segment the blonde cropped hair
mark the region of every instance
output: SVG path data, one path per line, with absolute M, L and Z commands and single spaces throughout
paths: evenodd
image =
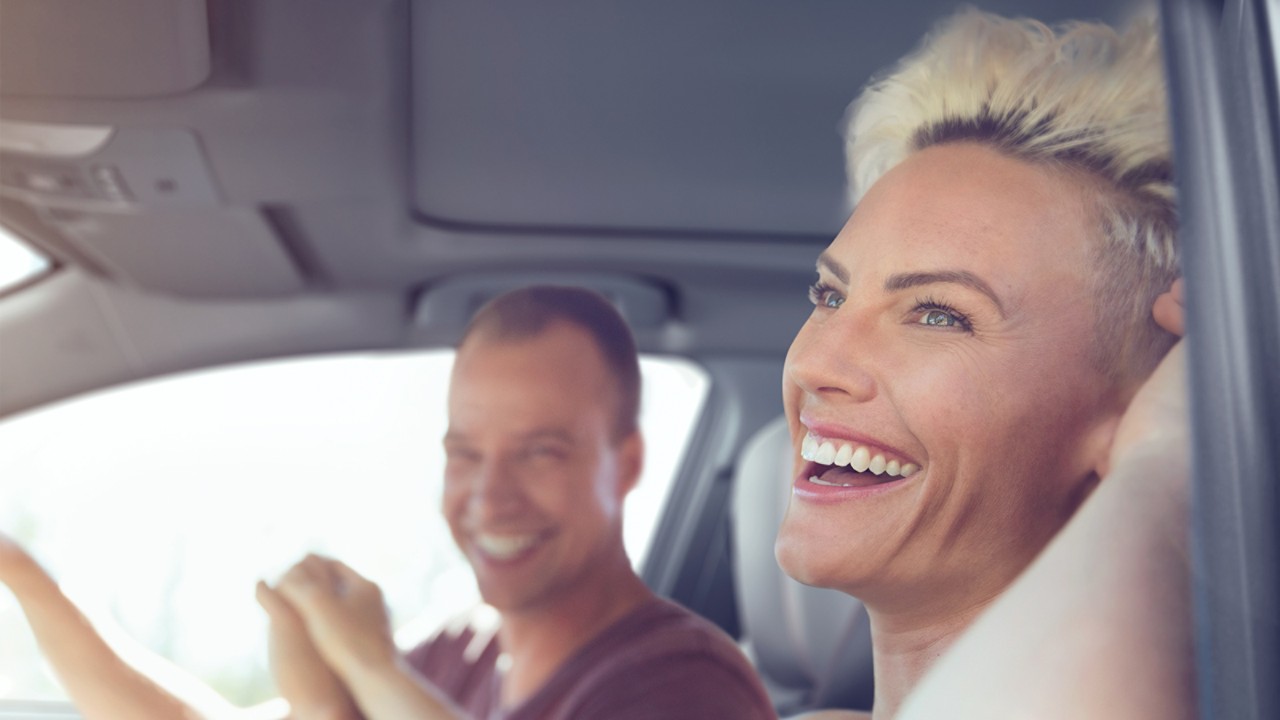
M 1153 323 L 1151 305 L 1178 274 L 1177 219 L 1165 91 L 1157 23 L 1153 14 L 1138 17 L 1123 34 L 1101 23 L 1072 22 L 1054 29 L 1031 19 L 1008 19 L 968 8 L 941 24 L 886 76 L 872 80 L 851 106 L 847 116 L 846 147 L 851 198 L 855 204 L 880 177 L 915 151 L 939 144 L 964 141 L 984 144 L 1013 157 L 1059 169 L 1084 180 L 1090 189 L 1100 231 L 1094 273 L 1096 361 L 1118 381 L 1145 378 L 1175 340 Z

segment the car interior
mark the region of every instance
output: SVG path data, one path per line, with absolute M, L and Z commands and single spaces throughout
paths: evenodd
M 805 294 L 817 257 L 848 217 L 840 120 L 857 90 L 917 44 L 933 24 L 960 7 L 952 0 L 881 3 L 742 0 L 520 3 L 497 0 L 158 0 L 0 0 L 0 226 L 41 259 L 37 272 L 0 289 L 0 427 L 77 398 L 195 371 L 278 359 L 452 348 L 474 309 L 506 290 L 537 282 L 599 289 L 622 309 L 645 356 L 685 359 L 706 373 L 707 393 L 651 536 L 641 571 L 649 586 L 714 621 L 744 646 L 784 718 L 817 708 L 869 708 L 873 699 L 868 622 L 856 599 L 793 582 L 774 563 L 773 539 L 786 504 L 792 447 L 781 416 L 780 375 L 788 345 L 810 310 Z M 1198 493 L 1197 538 L 1198 585 L 1202 716 L 1228 718 L 1280 717 L 1276 468 L 1280 468 L 1280 221 L 1277 185 L 1276 3 L 1263 1 L 1170 0 L 1162 6 L 1190 285 L 1197 473 L 1232 491 Z M 1142 7 L 1103 0 L 979 0 L 970 6 L 1051 23 L 1076 17 L 1120 24 Z M 78 717 L 68 701 L 26 698 L 0 676 L 0 718 Z

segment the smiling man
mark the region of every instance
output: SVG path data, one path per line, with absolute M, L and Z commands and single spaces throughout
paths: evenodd
M 484 600 L 497 612 L 497 621 L 447 629 L 403 656 L 394 643 L 379 587 L 336 560 L 309 556 L 292 568 L 274 588 L 260 582 L 257 597 L 271 619 L 272 671 L 294 719 L 471 718 L 513 720 L 630 719 L 635 718 L 752 720 L 775 717 L 770 701 L 748 661 L 729 637 L 707 621 L 653 594 L 635 573 L 623 547 L 622 504 L 642 470 L 643 444 L 637 423 L 641 379 L 634 341 L 620 314 L 596 292 L 564 287 L 532 287 L 508 293 L 480 309 L 460 344 L 450 384 L 444 511 L 454 539 L 472 564 Z M 84 717 L 162 719 L 225 716 L 234 711 L 185 692 L 182 699 L 120 660 L 32 558 L 0 533 L 0 580 L 16 593 L 42 648 Z
M 378 589 L 338 562 L 310 557 L 287 574 L 275 590 L 261 588 L 260 595 L 273 618 L 279 647 L 292 655 L 292 667 L 314 667 L 316 674 L 283 690 L 294 708 L 333 718 L 336 710 L 359 708 L 369 718 L 473 717 L 478 718 L 769 718 L 773 710 L 749 663 L 725 634 L 682 608 L 656 597 L 634 572 L 622 544 L 622 507 L 642 468 L 643 444 L 637 425 L 640 377 L 634 342 L 624 321 L 601 296 L 578 288 L 538 287 L 514 291 L 479 310 L 458 350 L 450 387 L 444 510 L 454 538 L 474 569 L 482 596 L 501 616 L 494 633 L 476 627 L 444 632 L 403 657 L 395 650 Z M 299 628 L 304 627 L 324 665 L 315 663 Z

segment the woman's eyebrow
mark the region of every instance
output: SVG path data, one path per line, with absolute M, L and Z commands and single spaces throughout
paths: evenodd
M 828 253 L 824 251 L 819 256 L 817 260 L 817 264 L 819 268 L 824 268 L 836 277 L 841 282 L 847 285 L 849 281 L 849 271 L 832 258 Z
M 891 292 L 919 286 L 941 283 L 947 283 L 958 284 L 979 292 L 990 298 L 1003 318 L 1007 317 L 1004 306 L 1000 298 L 987 282 L 973 273 L 965 270 L 944 270 L 929 272 L 907 273 L 892 275 L 886 279 L 884 286 L 885 292 Z

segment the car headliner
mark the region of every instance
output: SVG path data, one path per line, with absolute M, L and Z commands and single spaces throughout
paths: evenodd
M 872 3 L 735 1 L 615 3 L 542 3 L 277 0 L 273 2 L 132 0 L 89 6 L 67 0 L 0 0 L 0 220 L 58 262 L 53 274 L 0 300 L 0 416 L 98 387 L 211 364 L 309 352 L 431 346 L 453 342 L 468 310 L 504 284 L 549 279 L 624 288 L 648 306 L 636 328 L 643 350 L 700 356 L 781 356 L 808 308 L 803 295 L 816 256 L 847 215 L 839 124 L 845 107 L 865 80 L 908 51 L 953 2 Z M 53 157 L 20 148 L 14 124 L 110 126 L 106 143 L 88 156 Z M 1046 20 L 1120 16 L 1113 2 L 990 1 L 979 7 Z M 50 172 L 93 187 L 105 171 L 123 182 L 132 200 L 36 190 L 22 179 Z

